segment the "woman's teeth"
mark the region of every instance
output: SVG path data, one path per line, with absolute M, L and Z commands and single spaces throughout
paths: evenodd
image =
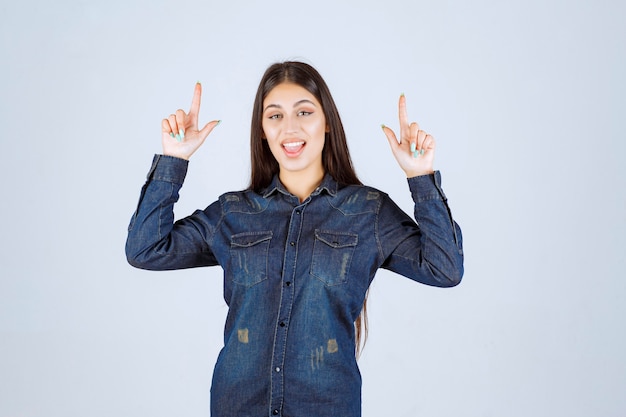
M 283 144 L 284 148 L 288 151 L 294 151 L 298 149 L 302 146 L 304 145 L 304 141 L 299 141 L 301 142 L 295 142 L 287 143 Z

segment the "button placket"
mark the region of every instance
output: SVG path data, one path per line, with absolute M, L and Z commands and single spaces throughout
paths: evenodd
M 270 402 L 273 415 L 278 415 L 282 406 L 284 395 L 284 365 L 286 350 L 286 342 L 290 316 L 293 304 L 295 289 L 293 283 L 296 271 L 296 266 L 297 244 L 299 240 L 302 224 L 302 208 L 293 208 L 286 241 L 284 261 L 282 276 L 283 283 L 274 340 L 272 364 L 271 389 L 271 398 Z

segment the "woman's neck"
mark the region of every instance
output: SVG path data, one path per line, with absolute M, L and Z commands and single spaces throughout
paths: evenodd
M 319 186 L 323 179 L 325 174 L 323 170 L 315 171 L 316 172 L 307 171 L 291 172 L 282 170 L 279 174 L 279 178 L 281 182 L 289 192 L 299 198 L 300 202 L 302 202 L 311 195 L 312 192 Z

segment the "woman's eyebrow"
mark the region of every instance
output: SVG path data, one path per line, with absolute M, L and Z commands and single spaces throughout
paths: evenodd
M 314 106 L 315 106 L 315 103 L 312 101 L 307 99 L 303 99 L 295 103 L 293 107 L 297 107 L 299 105 L 304 103 L 308 103 Z
M 282 109 L 282 106 L 281 106 L 277 104 L 270 104 L 266 106 L 264 110 L 265 111 L 270 108 L 275 108 Z
M 294 104 L 293 106 L 294 108 L 301 104 L 306 103 L 308 103 L 314 106 L 315 106 L 315 103 L 313 101 L 306 99 L 302 99 L 295 103 Z M 282 109 L 282 106 L 278 104 L 270 104 L 265 107 L 264 111 L 266 111 L 270 108 L 275 108 Z

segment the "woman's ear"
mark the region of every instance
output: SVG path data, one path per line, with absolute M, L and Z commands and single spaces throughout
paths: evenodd
M 328 133 L 330 133 L 330 128 L 329 124 L 326 124 L 326 128 L 325 132 Z

